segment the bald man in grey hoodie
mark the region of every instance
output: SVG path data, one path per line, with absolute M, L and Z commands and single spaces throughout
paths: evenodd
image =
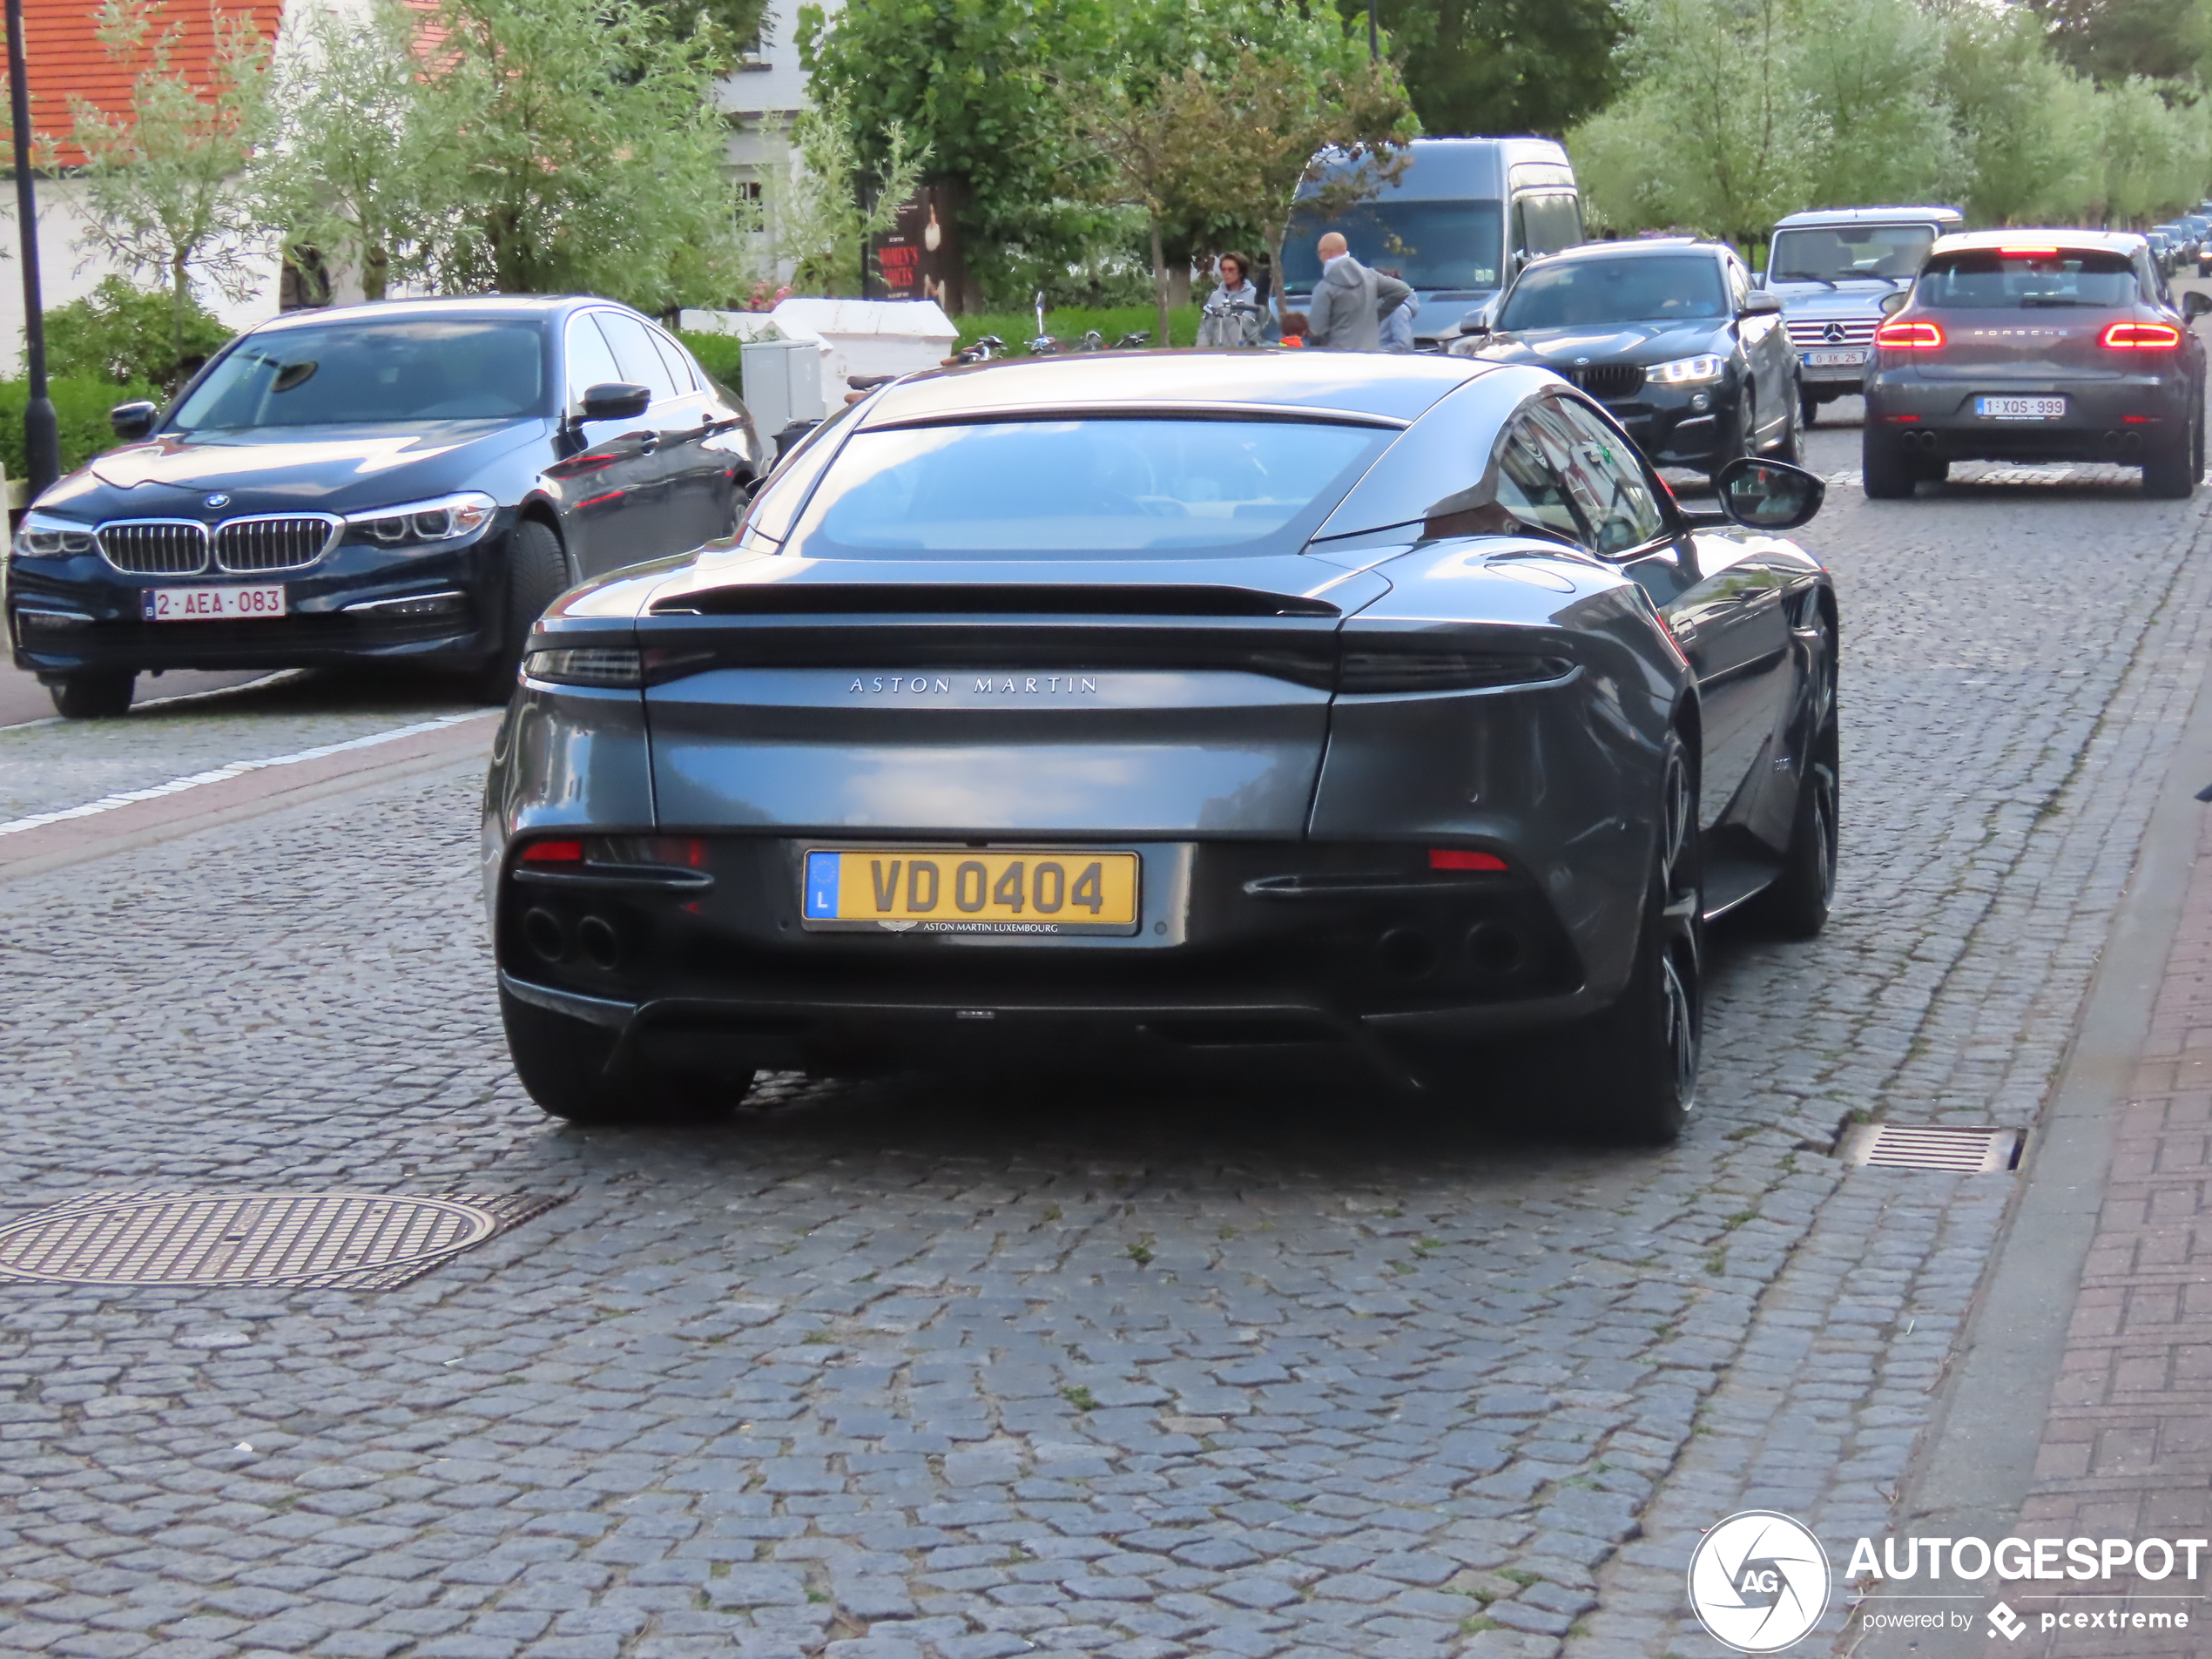
M 1380 325 L 1413 291 L 1400 280 L 1364 266 L 1350 255 L 1345 237 L 1332 231 L 1320 238 L 1317 249 L 1323 264 L 1323 274 L 1315 287 L 1307 312 L 1309 345 L 1331 350 L 1375 351 L 1381 349 Z

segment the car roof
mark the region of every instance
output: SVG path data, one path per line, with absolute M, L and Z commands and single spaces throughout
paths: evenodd
M 2027 227 L 1975 232 L 1941 237 L 1930 247 L 1929 259 L 1952 253 L 1989 249 L 2053 247 L 2072 251 L 2101 251 L 2128 255 L 2147 246 L 2147 239 L 2140 233 Z
M 1620 240 L 1588 242 L 1541 256 L 1529 264 L 1551 264 L 1578 260 L 1630 254 L 1671 255 L 1734 253 L 1730 244 L 1716 239 L 1681 236 L 1677 237 L 1623 239 Z
M 1415 420 L 1444 395 L 1494 367 L 1478 360 L 1445 355 L 1336 353 L 1312 349 L 1076 353 L 1013 360 L 924 372 L 881 388 L 860 412 L 864 427 L 980 417 L 1149 410 L 1212 414 L 1301 409 L 1332 415 L 1365 416 L 1393 425 Z
M 293 310 L 262 322 L 248 332 L 257 334 L 332 320 L 378 321 L 428 315 L 478 318 L 544 318 L 591 304 L 623 307 L 619 302 L 587 295 L 497 294 L 400 300 Z
M 1784 216 L 1776 223 L 1775 229 L 1831 226 L 1873 222 L 1928 221 L 1964 225 L 1964 215 L 1956 206 L 1873 206 L 1805 211 Z

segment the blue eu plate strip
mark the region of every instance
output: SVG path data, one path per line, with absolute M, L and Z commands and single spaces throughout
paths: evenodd
M 837 920 L 838 907 L 840 858 L 837 853 L 811 852 L 806 855 L 806 872 L 804 897 L 804 915 L 810 920 Z

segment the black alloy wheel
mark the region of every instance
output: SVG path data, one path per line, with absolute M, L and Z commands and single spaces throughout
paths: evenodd
M 1808 725 L 1814 734 L 1810 751 L 1802 762 L 1801 779 L 1790 839 L 1777 878 L 1754 903 L 1752 917 L 1782 937 L 1801 940 L 1814 938 L 1824 928 L 1833 902 L 1839 837 L 1839 738 L 1836 705 L 1836 644 L 1833 629 L 1823 626 L 1811 688 Z
M 616 1031 L 523 1001 L 502 987 L 499 994 L 502 1023 L 515 1072 L 531 1098 L 548 1114 L 579 1124 L 610 1127 L 639 1127 L 705 1121 L 730 1114 L 747 1080 L 698 1077 L 664 1071 L 632 1059 L 613 1068 L 618 1039 Z
M 511 698 L 529 630 L 550 604 L 577 581 L 557 532 L 538 519 L 520 521 L 509 534 L 506 562 L 507 586 L 499 648 L 478 674 L 478 692 L 484 701 L 503 704 Z
M 1669 732 L 1663 757 L 1654 867 L 1629 981 L 1617 1002 L 1588 1026 L 1577 1048 L 1587 1058 L 1589 1103 L 1599 1130 L 1608 1139 L 1628 1144 L 1662 1146 L 1676 1141 L 1694 1110 L 1702 1039 L 1702 886 L 1696 766 L 1678 733 Z
M 129 671 L 91 671 L 67 674 L 48 684 L 49 695 L 58 714 L 68 719 L 112 718 L 128 714 L 135 691 L 135 672 Z

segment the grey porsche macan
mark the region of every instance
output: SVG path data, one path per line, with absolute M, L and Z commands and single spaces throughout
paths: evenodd
M 1470 1113 L 1494 1098 L 1500 1055 L 1541 1042 L 1546 1086 L 1612 1136 L 1658 1143 L 1679 1133 L 1696 1096 L 1705 923 L 1744 906 L 1795 937 L 1824 925 L 1836 865 L 1838 613 L 1827 572 L 1778 532 L 1812 516 L 1823 486 L 1801 469 L 1747 457 L 1722 472 L 1718 512 L 1685 513 L 1602 409 L 1548 371 L 1454 358 L 1164 352 L 1050 359 L 921 374 L 881 389 L 796 446 L 757 496 L 736 538 L 590 582 L 557 600 L 535 629 L 487 782 L 482 853 L 506 1029 L 520 1078 L 560 1116 L 618 1123 L 721 1109 L 759 1068 L 840 1075 L 1034 1056 L 1059 1066 L 1334 1049 Z

